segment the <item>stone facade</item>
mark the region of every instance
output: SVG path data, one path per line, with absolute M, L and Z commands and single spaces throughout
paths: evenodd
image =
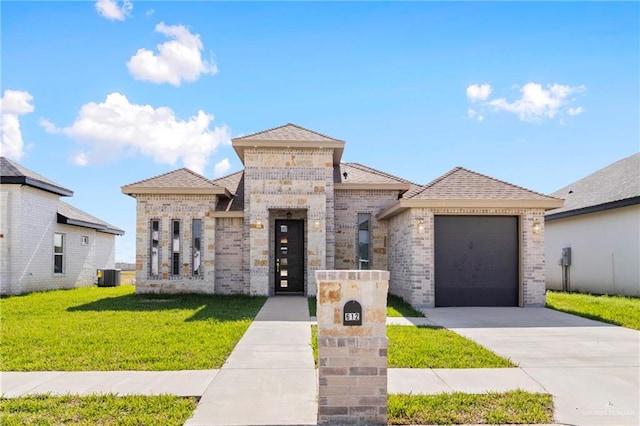
M 561 205 L 563 201 L 458 167 L 426 185 L 418 185 L 360 164 L 340 162 L 345 142 L 293 125 L 287 125 L 233 139 L 232 144 L 244 166 L 244 170 L 212 181 L 185 168 L 125 186 L 123 192 L 137 198 L 137 292 L 197 292 L 227 294 L 272 295 L 280 291 L 316 295 L 315 271 L 365 269 L 390 270 L 390 291 L 420 309 L 435 307 L 435 278 L 434 217 L 438 215 L 505 215 L 519 217 L 519 306 L 544 306 L 544 233 L 532 234 L 533 223 L 543 223 L 543 211 Z M 204 223 L 203 274 L 196 278 L 192 273 L 191 223 L 197 219 Z M 155 276 L 150 275 L 150 222 L 159 221 L 160 272 Z M 173 220 L 180 220 L 180 274 L 171 273 L 172 238 L 170 228 Z M 359 251 L 359 214 L 369 215 L 369 252 L 366 259 Z M 290 219 L 293 232 L 276 240 L 276 221 Z M 276 257 L 277 244 L 288 244 L 290 235 L 296 243 L 294 257 L 281 247 Z M 292 269 L 280 269 L 279 259 L 296 264 Z
M 191 194 L 141 194 L 137 196 L 136 247 L 136 291 L 142 293 L 184 293 L 193 292 L 214 294 L 214 289 L 216 264 L 215 254 L 216 234 L 216 219 L 213 215 L 216 201 L 215 196 Z M 193 258 L 192 231 L 194 218 L 201 220 L 203 225 L 202 238 L 203 250 L 201 262 L 202 273 L 198 276 L 193 275 Z M 157 276 L 152 275 L 150 248 L 151 232 L 151 223 L 154 219 L 159 221 L 159 272 Z M 172 266 L 172 221 L 178 221 L 180 227 L 179 248 L 179 271 L 175 275 Z
M 334 202 L 332 149 L 260 148 L 249 148 L 244 151 L 245 175 L 244 195 L 245 199 L 244 222 L 245 247 L 243 257 L 245 282 L 249 283 L 249 294 L 254 295 L 274 294 L 274 255 L 271 247 L 269 230 L 273 228 L 276 219 L 275 212 L 291 212 L 292 218 L 303 218 L 310 224 L 317 219 L 321 225 L 318 229 L 307 226 L 305 246 L 305 259 L 306 293 L 312 295 L 316 293 L 315 276 L 313 271 L 333 267 L 334 249 L 334 218 L 333 214 Z M 258 216 L 268 226 L 256 227 Z M 292 217 L 295 210 L 296 217 Z
M 350 271 L 317 271 L 316 276 L 319 287 L 317 315 L 318 321 L 318 367 L 319 387 L 318 424 L 342 425 L 346 424 L 369 425 L 387 425 L 387 362 L 388 340 L 386 336 L 386 303 L 388 288 L 389 271 Z M 345 304 L 350 301 L 357 301 L 362 307 L 361 325 L 347 326 L 343 325 L 343 312 Z

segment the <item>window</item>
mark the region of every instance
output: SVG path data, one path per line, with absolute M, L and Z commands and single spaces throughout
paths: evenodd
M 358 214 L 357 218 L 358 222 L 358 269 L 366 270 L 370 269 L 370 225 L 371 219 L 370 214 Z
M 89 237 L 87 236 L 81 236 L 81 245 L 88 245 L 89 243 Z
M 171 268 L 171 274 L 175 276 L 180 276 L 180 220 L 172 220 L 172 235 Z
M 202 219 L 193 219 L 192 224 L 192 273 L 194 277 L 198 277 L 202 276 L 201 263 L 201 250 L 202 246 L 201 242 L 202 238 Z
M 56 233 L 54 235 L 54 271 L 53 269 L 54 274 L 60 274 L 64 273 L 64 234 Z
M 153 277 L 157 277 L 159 274 L 159 266 L 160 262 L 159 255 L 159 224 L 160 226 L 159 220 L 151 220 L 150 227 L 150 261 L 151 259 L 150 275 Z

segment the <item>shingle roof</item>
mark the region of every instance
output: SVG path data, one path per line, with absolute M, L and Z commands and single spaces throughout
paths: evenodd
M 100 232 L 111 233 L 111 234 L 124 235 L 124 230 L 118 228 L 67 203 L 60 201 L 58 207 L 58 223 L 66 224 L 85 227 L 95 229 Z
M 552 197 L 523 188 L 476 172 L 460 167 L 456 167 L 423 187 L 423 189 L 403 198 L 420 199 L 465 199 L 469 200 L 473 199 L 480 200 L 550 200 L 554 198 Z
M 609 165 L 550 194 L 550 195 L 566 199 L 563 207 L 549 211 L 546 215 L 551 216 L 559 213 L 566 212 L 630 200 L 638 199 L 640 195 L 640 152 Z M 617 203 L 621 206 L 625 203 Z M 610 206 L 615 207 L 615 204 Z
M 73 191 L 62 186 L 57 183 L 50 180 L 45 177 L 34 172 L 4 157 L 0 157 L 0 183 L 5 184 L 17 184 L 26 185 L 63 196 L 73 196 Z
M 124 186 L 131 189 L 136 188 L 211 188 L 216 186 L 212 181 L 201 175 L 186 168 L 183 168 L 176 170 L 153 177 Z
M 278 141 L 300 141 L 321 142 L 325 141 L 338 142 L 342 142 L 341 140 L 333 138 L 317 132 L 309 130 L 297 125 L 290 123 L 281 126 L 269 129 L 248 135 L 236 138 L 233 140 Z
M 337 183 L 394 183 L 413 184 L 411 182 L 401 178 L 358 163 L 341 163 L 340 165 L 334 167 L 334 182 Z M 346 173 L 346 178 L 344 175 Z
M 216 211 L 244 211 L 244 171 L 240 171 L 214 180 L 213 183 L 224 187 L 234 196 L 229 199 L 221 199 L 216 207 Z

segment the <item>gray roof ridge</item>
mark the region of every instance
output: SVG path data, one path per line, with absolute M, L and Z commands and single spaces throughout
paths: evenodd
M 233 176 L 237 174 L 244 173 L 244 169 L 241 169 L 241 170 L 227 174 L 211 180 L 212 183 L 216 183 L 217 181 L 226 179 Z
M 238 140 L 252 137 L 273 131 L 279 129 L 289 126 L 292 126 L 305 131 L 333 140 L 339 142 L 344 142 L 341 140 L 321 133 L 301 126 L 290 122 L 283 125 L 278 126 L 246 135 L 235 138 L 234 139 Z
M 410 184 L 420 186 L 420 185 L 406 179 L 387 173 L 375 168 L 367 166 L 361 163 L 355 162 L 344 162 L 340 163 L 343 164 L 358 168 L 364 171 L 371 172 L 375 173 L 382 176 L 397 180 L 401 182 Z

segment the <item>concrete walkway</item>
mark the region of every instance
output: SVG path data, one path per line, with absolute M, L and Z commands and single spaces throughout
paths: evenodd
M 476 342 L 501 356 L 509 358 L 520 366 L 520 370 L 554 396 L 556 421 L 563 424 L 578 425 L 640 425 L 640 332 L 544 308 L 438 308 L 426 312 L 430 321 L 450 329 Z
M 204 393 L 193 415 L 184 425 L 191 426 L 218 425 L 316 425 L 317 409 L 317 378 L 311 345 L 311 331 L 306 297 L 283 296 L 269 298 L 222 368 Z
M 536 392 L 548 392 L 554 395 L 557 422 L 564 424 L 597 425 L 639 425 L 640 332 L 545 309 L 495 308 L 440 308 L 427 311 L 428 318 L 388 318 L 388 325 L 439 325 L 449 328 L 518 363 L 520 368 L 492 369 L 388 369 L 388 393 L 433 394 L 456 391 L 470 393 L 497 392 L 520 389 Z M 7 397 L 46 393 L 87 395 L 101 393 L 157 395 L 166 394 L 201 397 L 200 404 L 185 425 L 260 425 L 315 424 L 317 409 L 317 376 L 310 343 L 310 324 L 306 297 L 270 297 L 221 370 L 146 372 L 0 372 L 0 393 Z

